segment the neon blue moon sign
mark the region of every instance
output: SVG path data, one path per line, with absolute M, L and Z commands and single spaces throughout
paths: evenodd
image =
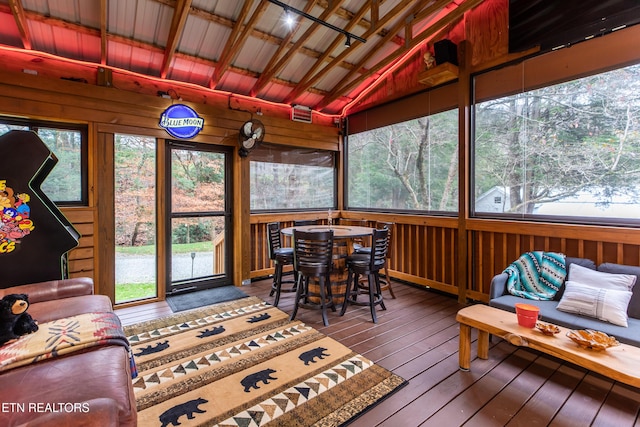
M 194 137 L 203 129 L 204 123 L 204 119 L 198 116 L 195 110 L 186 105 L 180 104 L 173 104 L 166 109 L 162 114 L 160 119 L 159 126 L 165 129 L 169 134 L 175 138 L 184 139 L 189 139 Z

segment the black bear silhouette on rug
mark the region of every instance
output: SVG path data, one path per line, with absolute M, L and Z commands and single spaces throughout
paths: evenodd
M 244 392 L 250 392 L 250 388 L 259 389 L 258 382 L 262 381 L 265 384 L 269 384 L 269 380 L 277 380 L 277 378 L 270 376 L 277 371 L 271 369 L 266 369 L 261 371 L 251 374 L 247 376 L 241 380 L 241 385 L 244 386 Z
M 195 336 L 198 338 L 203 338 L 213 336 L 224 332 L 225 330 L 224 326 L 217 326 L 210 330 L 208 328 L 203 331 L 201 331 L 199 335 Z
M 181 416 L 186 415 L 188 419 L 195 419 L 194 413 L 205 413 L 206 411 L 199 408 L 198 406 L 209 402 L 201 397 L 175 406 L 169 409 L 160 415 L 159 419 L 162 424 L 162 427 L 166 427 L 170 424 L 177 426 L 181 424 L 178 420 Z
M 262 313 L 264 314 L 254 316 L 247 320 L 248 323 L 255 323 L 263 321 L 268 319 L 272 317 L 267 313 Z
M 305 365 L 307 365 L 311 362 L 312 363 L 316 363 L 315 358 L 323 359 L 331 355 L 323 353 L 328 349 L 320 347 L 317 348 L 307 351 L 299 355 L 299 359 L 304 362 Z
M 165 341 L 157 343 L 155 346 L 149 345 L 141 349 L 138 353 L 134 354 L 134 356 L 140 356 L 152 354 L 160 352 L 165 350 L 170 347 L 170 346 L 167 340 L 165 340 Z

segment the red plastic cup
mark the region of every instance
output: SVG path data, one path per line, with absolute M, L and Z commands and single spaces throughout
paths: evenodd
M 529 304 L 519 303 L 515 303 L 518 325 L 529 328 L 534 328 L 539 317 L 539 307 Z

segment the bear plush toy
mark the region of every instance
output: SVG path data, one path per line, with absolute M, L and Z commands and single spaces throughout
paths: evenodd
M 16 339 L 23 335 L 29 334 L 37 331 L 38 327 L 37 322 L 26 312 L 29 306 L 28 295 L 24 294 L 11 294 L 4 297 L 0 300 L 0 345 Z

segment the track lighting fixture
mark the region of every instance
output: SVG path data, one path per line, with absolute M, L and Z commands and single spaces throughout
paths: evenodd
M 290 29 L 293 28 L 294 24 L 295 23 L 294 18 L 288 7 L 284 9 L 285 13 L 285 21 L 287 25 Z
M 344 46 L 347 47 L 351 47 L 351 39 L 349 34 L 346 35 L 346 40 Z

